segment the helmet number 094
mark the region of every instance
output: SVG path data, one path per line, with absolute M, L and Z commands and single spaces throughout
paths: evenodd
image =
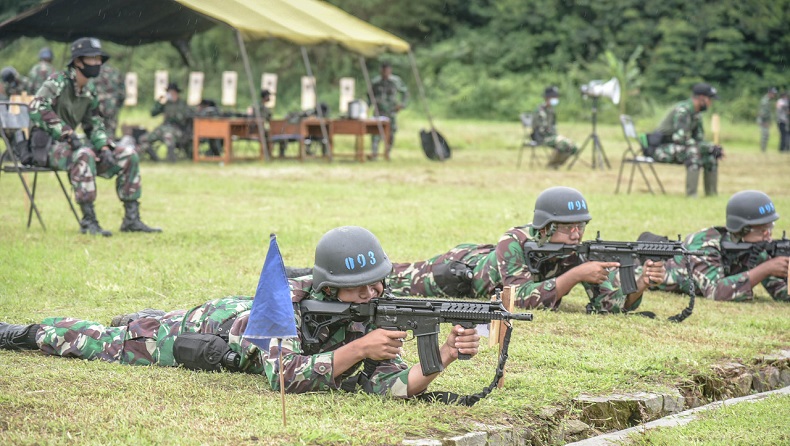
M 373 251 L 368 251 L 367 255 L 361 253 L 354 257 L 345 257 L 345 265 L 348 270 L 354 270 L 358 265 L 361 269 L 368 265 L 374 265 L 378 262 Z
M 578 210 L 587 209 L 587 206 L 585 200 L 577 200 L 573 201 L 569 201 L 567 204 L 569 210 Z

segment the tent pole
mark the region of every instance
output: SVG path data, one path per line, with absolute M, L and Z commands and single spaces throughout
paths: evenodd
M 444 159 L 443 150 L 440 150 L 441 145 L 430 113 L 428 103 L 425 94 L 424 89 L 417 67 L 413 53 L 410 49 L 408 53 L 414 77 L 417 84 L 420 97 L 430 124 L 433 142 L 436 149 L 436 153 L 442 162 Z
M 326 144 L 328 153 L 327 153 L 329 161 L 332 161 L 333 147 L 332 148 L 328 136 L 328 131 L 322 110 L 318 101 L 316 82 L 312 72 L 311 66 L 305 46 L 301 46 L 301 51 L 306 70 L 308 75 L 313 82 L 312 83 L 313 90 L 316 97 L 316 112 L 318 116 L 323 140 Z
M 257 125 L 259 140 L 264 154 L 264 158 L 267 162 L 270 161 L 269 148 L 268 142 L 265 137 L 264 123 L 262 117 L 257 91 L 253 83 L 252 71 L 245 45 L 241 34 L 239 30 L 235 30 L 238 43 L 241 53 L 248 81 L 252 103 L 252 107 L 255 115 L 255 121 Z
M 367 90 L 368 96 L 373 107 L 374 112 L 378 107 L 367 67 L 365 58 L 363 56 L 359 56 L 359 60 L 362 71 L 365 79 Z M 377 125 L 381 141 L 385 141 L 385 147 L 387 143 L 384 133 L 383 126 L 380 120 L 376 117 Z

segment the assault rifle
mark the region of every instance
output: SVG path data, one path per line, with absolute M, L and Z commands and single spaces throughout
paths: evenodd
M 395 298 L 390 293 L 384 297 L 373 299 L 369 302 L 361 304 L 312 300 L 308 299 L 300 302 L 303 323 L 302 336 L 305 344 L 314 344 L 319 342 L 318 333 L 321 328 L 340 323 L 357 322 L 373 323 L 380 328 L 402 331 L 412 331 L 417 340 L 418 354 L 423 373 L 426 376 L 443 370 L 440 354 L 438 337 L 440 324 L 447 323 L 468 328 L 495 320 L 520 320 L 531 321 L 534 317 L 529 313 L 510 313 L 499 300 L 490 302 Z M 458 359 L 470 359 L 469 355 L 459 353 Z M 502 353 L 506 358 L 506 348 Z
M 625 295 L 638 291 L 634 275 L 636 267 L 639 261 L 668 259 L 680 255 L 706 255 L 701 251 L 690 251 L 684 247 L 679 237 L 677 241 L 637 241 L 631 242 L 605 241 L 600 238 L 600 231 L 594 240 L 586 241 L 576 245 L 571 245 L 556 243 L 546 243 L 540 246 L 535 242 L 525 242 L 524 249 L 527 266 L 532 274 L 539 274 L 542 263 L 552 258 L 573 253 L 578 254 L 582 261 L 619 262 L 621 289 Z
M 759 257 L 762 252 L 766 252 L 770 258 L 785 256 L 790 256 L 790 239 L 787 238 L 786 231 L 783 231 L 782 238 L 768 242 L 759 242 L 755 243 L 722 241 L 721 246 L 725 256 L 737 258 L 744 254 L 748 253 L 747 267 L 750 269 L 755 267 L 758 263 Z

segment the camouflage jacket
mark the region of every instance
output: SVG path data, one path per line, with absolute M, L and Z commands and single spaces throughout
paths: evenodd
M 665 263 L 666 274 L 664 282 L 655 289 L 683 293 L 688 293 L 691 282 L 689 278 L 688 269 L 690 265 L 696 294 L 718 301 L 744 301 L 753 299 L 753 290 L 749 283 L 749 270 L 747 265 L 749 252 L 740 257 L 724 254 L 721 247 L 722 241 L 733 241 L 730 233 L 724 227 L 712 227 L 691 234 L 685 238 L 684 245 L 690 250 L 704 250 L 707 256 L 678 256 Z M 769 277 L 762 281 L 762 285 L 775 300 L 788 301 L 787 280 L 775 277 Z M 758 264 L 769 259 L 764 251 L 758 258 Z
M 771 122 L 772 114 L 772 110 L 771 99 L 767 93 L 761 99 L 759 104 L 758 115 L 757 119 L 759 123 L 764 124 Z
M 527 308 L 545 307 L 554 310 L 560 305 L 562 297 L 556 294 L 556 278 L 583 262 L 576 254 L 553 258 L 542 263 L 539 274 L 534 274 L 529 271 L 524 250 L 524 244 L 529 241 L 538 241 L 530 233 L 530 228 L 522 226 L 511 228 L 500 239 L 495 247 L 476 259 L 470 259 L 474 265 L 473 287 L 475 296 L 479 298 L 491 298 L 495 289 L 513 285 L 517 286 L 516 293 L 516 306 Z M 615 270 L 611 272 L 608 280 L 599 285 L 581 283 L 590 299 L 589 308 L 597 312 L 611 312 L 632 311 L 641 304 L 641 297 L 629 308 L 624 308 L 626 296 L 620 291 L 619 272 Z M 641 267 L 637 267 L 635 277 L 641 276 Z
M 380 75 L 372 80 L 372 88 L 379 112 L 379 116 L 391 116 L 397 113 L 396 106 L 406 107 L 408 101 L 409 95 L 407 87 L 400 77 L 391 74 L 387 80 L 382 80 Z M 369 97 L 369 105 L 373 105 Z
M 692 99 L 688 99 L 679 103 L 674 106 L 661 122 L 657 130 L 663 135 L 663 139 L 662 143 L 671 143 L 688 146 L 698 145 L 704 141 L 704 130 L 701 115 L 701 113 L 694 111 L 694 105 Z
M 38 90 L 49 77 L 56 72 L 56 71 L 52 64 L 42 60 L 35 64 L 31 69 L 28 75 L 31 90 L 30 94 L 36 94 Z
M 533 115 L 532 128 L 532 138 L 536 141 L 541 141 L 550 137 L 557 135 L 556 126 L 556 116 L 553 106 L 543 103 L 536 110 Z
M 156 116 L 160 114 L 164 114 L 164 124 L 169 124 L 177 127 L 185 131 L 189 125 L 189 120 L 194 116 L 194 112 L 192 108 L 186 104 L 184 100 L 180 99 L 177 101 L 168 101 L 164 104 L 156 102 L 151 112 L 151 116 Z
M 124 75 L 117 69 L 106 63 L 102 65 L 99 76 L 92 81 L 96 87 L 99 102 L 102 107 L 107 110 L 117 110 L 122 107 L 126 96 Z
M 75 128 L 81 124 L 95 149 L 99 149 L 107 144 L 108 139 L 101 116 L 99 112 L 97 94 L 93 82 L 88 82 L 81 91 L 77 91 L 76 72 L 74 68 L 69 68 L 65 71 L 60 72 L 46 80 L 31 103 L 31 119 L 34 125 L 44 129 L 55 140 L 59 140 L 64 131 Z

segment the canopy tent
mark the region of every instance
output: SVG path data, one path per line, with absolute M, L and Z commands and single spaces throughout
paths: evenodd
M 434 137 L 435 131 L 410 47 L 406 41 L 363 21 L 328 3 L 316 0 L 54 0 L 33 8 L 0 24 L 0 40 L 40 36 L 56 41 L 69 42 L 86 35 L 125 45 L 139 45 L 169 40 L 187 58 L 178 42 L 187 42 L 194 34 L 206 31 L 218 24 L 225 24 L 235 30 L 245 66 L 251 97 L 256 97 L 251 69 L 244 42 L 277 37 L 303 46 L 324 43 L 336 43 L 360 55 L 361 64 L 366 71 L 363 57 L 371 57 L 386 52 L 408 53 Z M 256 117 L 263 141 L 259 104 L 253 100 Z M 368 81 L 368 93 L 373 92 Z

